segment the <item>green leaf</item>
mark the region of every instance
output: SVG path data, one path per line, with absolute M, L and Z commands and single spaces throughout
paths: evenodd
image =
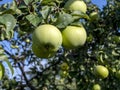
M 0 61 L 5 61 L 7 64 L 13 76 L 14 71 L 12 66 L 10 62 L 9 63 L 8 58 L 4 53 L 4 51 L 0 45 Z
M 5 61 L 7 64 L 13 76 L 14 73 L 14 70 L 11 64 L 8 60 L 9 59 L 5 60 Z
M 75 11 L 70 14 L 75 18 L 73 19 L 78 19 L 83 18 L 89 20 L 90 20 L 89 16 L 85 13 L 79 11 Z
M 120 48 L 114 48 L 112 51 L 112 55 L 115 56 L 120 56 Z
M 75 26 L 82 27 L 83 27 L 82 23 L 79 21 L 78 22 L 74 22 L 69 25 Z
M 13 30 L 6 32 L 4 37 L 9 40 L 10 39 L 13 37 L 13 32 L 14 34 Z
M 11 45 L 11 48 L 14 49 L 19 48 L 19 46 L 15 45 Z
M 41 12 L 43 19 L 47 19 L 47 17 L 48 17 L 51 10 L 52 9 L 48 6 L 44 6 L 43 8 L 42 6 L 42 11 Z
M 120 43 L 120 36 L 114 35 L 112 37 L 112 41 L 116 43 Z
M 0 49 L 2 49 L 2 46 L 0 44 Z
M 56 22 L 56 26 L 59 28 L 64 28 L 74 21 L 73 17 L 69 14 L 63 13 L 65 14 L 60 14 Z
M 10 31 L 3 31 L 0 36 L 0 40 L 8 39 L 6 40 L 8 40 L 12 38 L 14 33 L 14 31 L 12 30 Z
M 34 0 L 24 0 L 25 4 L 28 5 Z
M 10 9 L 4 11 L 0 14 L 14 14 L 16 12 L 14 10 Z
M 0 17 L 0 23 L 4 25 L 5 25 L 6 32 L 7 31 L 13 30 L 16 24 L 16 19 L 10 14 L 5 14 L 1 16 Z
M 6 10 L 8 9 L 9 4 L 7 3 L 0 6 L 0 14 L 1 14 Z
M 22 12 L 18 9 L 15 1 L 14 1 L 10 4 L 10 8 L 5 10 L 2 12 L 0 13 L 5 14 L 21 14 Z
M 3 65 L 0 61 L 0 80 L 3 78 L 5 70 Z
M 42 18 L 40 16 L 32 14 L 26 16 L 27 19 L 32 25 L 37 26 L 42 20 Z
M 5 39 L 3 34 L 4 33 L 0 34 L 0 39 L 1 41 Z
M 0 49 L 0 55 L 4 54 L 4 50 L 2 49 Z
M 16 19 L 10 14 L 5 14 L 1 16 L 0 17 L 0 24 L 4 25 L 3 26 L 2 29 L 3 27 L 2 33 L 0 35 L 0 40 L 8 39 L 8 40 L 12 38 L 14 33 L 14 31 L 13 30 L 16 24 Z
M 0 56 L 0 60 L 7 60 L 8 59 L 6 55 L 2 54 Z
M 54 6 L 55 5 L 55 1 L 57 0 L 42 0 L 41 4 L 43 5 L 47 5 Z

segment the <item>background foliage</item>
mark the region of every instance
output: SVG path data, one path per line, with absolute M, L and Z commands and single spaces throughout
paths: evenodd
M 97 83 L 101 86 L 102 90 L 119 90 L 120 86 L 119 87 L 120 81 L 120 0 L 107 0 L 107 5 L 100 9 L 89 0 L 85 0 L 88 7 L 87 13 L 77 12 L 70 12 L 64 9 L 63 7 L 67 0 L 23 0 L 25 1 L 20 0 L 16 1 L 15 0 L 10 4 L 5 4 L 0 7 L 0 64 L 2 67 L 0 71 L 1 74 L 0 79 L 1 79 L 0 84 L 0 89 L 3 90 L 43 90 L 91 90 L 93 85 Z M 87 32 L 87 40 L 84 46 L 78 48 L 73 50 L 67 50 L 61 47 L 60 49 L 53 58 L 47 59 L 37 58 L 33 53 L 31 49 L 32 40 L 31 37 L 32 33 L 36 27 L 42 24 L 49 24 L 47 23 L 57 26 L 61 30 L 68 25 L 76 25 L 78 26 L 82 24 Z M 107 67 L 110 73 L 108 78 L 104 79 L 99 78 L 94 75 L 93 70 L 94 66 L 99 64 Z M 95 11 L 99 13 L 99 18 L 92 21 L 90 17 L 89 18 L 90 13 Z M 61 69 L 61 63 L 67 63 L 69 68 L 66 72 Z M 77 19 L 74 17 L 79 17 Z M 65 17 L 65 19 L 61 18 Z

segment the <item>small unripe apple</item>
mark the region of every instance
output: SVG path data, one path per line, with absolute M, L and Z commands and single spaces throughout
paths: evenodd
M 101 90 L 101 86 L 98 84 L 94 84 L 92 90 Z
M 81 0 L 68 0 L 65 5 L 64 8 L 72 11 L 80 11 L 86 13 L 87 9 L 87 6 L 85 2 Z
M 68 49 L 72 49 L 76 48 L 80 46 L 83 46 L 85 44 L 87 36 L 86 31 L 84 28 L 85 27 L 80 26 L 82 27 L 74 26 L 68 26 L 62 31 L 63 41 L 63 46 Z
M 94 69 L 95 75 L 103 79 L 108 77 L 109 73 L 108 69 L 104 66 L 100 65 L 98 65 L 94 67 Z
M 61 70 L 66 71 L 68 71 L 69 67 L 67 63 L 64 62 L 63 64 L 62 62 L 61 66 L 60 64 Z
M 99 15 L 98 12 L 92 12 L 91 14 L 90 12 L 90 17 L 91 21 L 98 20 L 99 19 Z
M 30 39 L 28 37 L 25 41 L 26 43 L 30 43 Z

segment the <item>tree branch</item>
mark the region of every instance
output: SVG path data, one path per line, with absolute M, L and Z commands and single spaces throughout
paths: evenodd
M 28 82 L 30 81 L 28 80 L 24 71 L 19 61 L 18 63 L 17 63 L 19 68 L 21 71 L 24 78 L 26 82 L 26 85 L 32 90 L 36 90 L 36 88 L 31 85 L 32 84 Z M 9 51 L 5 50 L 3 51 L 10 56 L 10 57 L 16 61 L 17 61 L 22 57 L 13 56 Z
M 36 88 L 32 86 L 29 82 L 29 80 L 28 80 L 24 71 L 20 63 L 18 63 L 18 67 L 19 67 L 25 80 L 28 87 L 32 90 L 36 90 Z
M 28 80 L 30 81 L 35 78 L 39 78 L 37 77 L 40 76 L 42 77 L 43 73 L 48 70 L 52 67 L 60 63 L 60 60 L 57 61 L 53 64 L 46 68 L 40 72 L 37 72 L 37 75 L 36 75 L 30 79 Z

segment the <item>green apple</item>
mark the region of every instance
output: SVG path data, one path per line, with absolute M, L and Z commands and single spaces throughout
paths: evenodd
M 55 54 L 55 52 L 53 52 L 47 51 L 47 50 L 40 47 L 36 44 L 33 43 L 32 46 L 32 50 L 35 55 L 40 58 L 49 58 L 54 56 Z
M 95 84 L 94 83 L 93 88 L 92 90 L 101 90 L 101 86 L 99 84 Z
M 26 43 L 30 43 L 30 39 L 28 37 L 25 41 Z
M 67 63 L 64 62 L 60 65 L 61 69 L 61 70 L 66 71 L 70 70 L 69 69 L 69 67 Z
M 98 65 L 94 67 L 94 71 L 96 75 L 103 79 L 108 77 L 109 73 L 108 69 L 104 66 L 100 65 Z
M 91 21 L 98 20 L 99 19 L 99 15 L 98 12 L 92 12 L 91 14 L 90 12 L 90 16 L 89 14 Z
M 52 25 L 48 24 L 43 24 L 45 25 L 41 25 L 35 29 L 32 36 L 32 40 L 34 44 L 35 44 L 44 51 L 53 52 L 53 51 L 56 52 L 60 47 L 62 43 L 62 35 L 58 28 Z
M 81 0 L 68 0 L 65 5 L 64 8 L 72 11 L 80 11 L 86 13 L 87 9 L 87 6 L 85 2 Z
M 72 49 L 76 48 L 80 46 L 83 46 L 86 41 L 87 36 L 86 31 L 84 28 L 85 27 L 80 26 L 82 27 L 74 26 L 67 26 L 62 32 L 63 42 L 63 46 L 68 49 Z

